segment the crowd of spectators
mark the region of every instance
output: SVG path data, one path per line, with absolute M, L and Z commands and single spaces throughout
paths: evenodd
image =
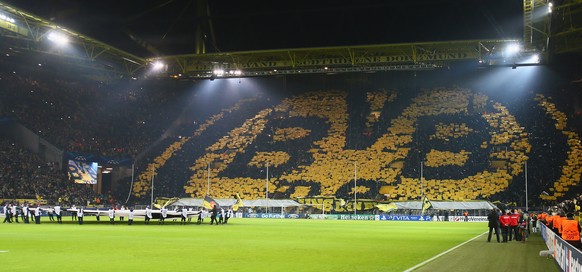
M 415 177 L 396 179 L 401 174 L 403 164 L 385 164 L 404 160 L 410 150 L 405 146 L 413 141 L 413 134 L 419 126 L 414 124 L 420 117 L 447 114 L 469 114 L 469 102 L 471 98 L 471 113 L 482 115 L 485 123 L 498 129 L 485 138 L 471 137 L 472 140 L 490 138 L 490 142 L 481 141 L 471 145 L 477 154 L 485 152 L 479 149 L 493 150 L 489 156 L 507 161 L 508 169 L 478 172 L 472 176 L 457 180 L 427 180 L 427 192 L 440 195 L 445 199 L 471 199 L 489 196 L 506 188 L 512 177 L 523 171 L 520 167 L 526 158 L 524 154 L 530 148 L 521 128 L 505 107 L 495 103 L 486 108 L 487 97 L 460 89 L 430 90 L 419 97 L 400 117 L 393 120 L 389 131 L 381 136 L 365 150 L 345 150 L 348 113 L 345 92 L 327 91 L 315 92 L 285 100 L 277 106 L 260 112 L 241 126 L 232 129 L 228 135 L 209 145 L 208 153 L 198 159 L 191 168 L 194 173 L 186 187 L 186 194 L 199 197 L 207 192 L 207 183 L 218 184 L 212 191 L 215 196 L 228 197 L 236 193 L 253 198 L 264 195 L 264 172 L 268 162 L 273 173 L 269 182 L 269 193 L 283 192 L 288 197 L 304 196 L 318 190 L 322 195 L 350 195 L 349 186 L 343 185 L 353 179 L 355 160 L 358 180 L 380 180 L 384 184 L 402 184 L 394 187 L 394 194 L 403 199 L 418 196 L 419 192 Z M 454 165 L 469 168 L 465 163 L 470 152 L 460 150 L 448 153 L 432 150 L 426 158 L 428 166 Z M 438 137 L 465 137 L 472 130 L 464 123 L 457 124 L 447 125 L 452 128 L 453 135 L 447 135 L 446 129 L 439 129 Z M 301 119 L 307 122 L 296 122 L 297 126 L 289 126 L 292 122 L 282 123 L 280 119 Z M 365 186 L 359 186 L 356 190 L 364 196 L 371 190 Z M 145 194 L 145 179 L 141 188 L 134 187 L 134 193 Z M 504 145 L 504 150 L 489 148 L 497 145 Z M 459 188 L 480 188 L 484 189 L 467 191 Z M 308 123 L 315 123 L 314 127 L 304 128 Z M 215 165 L 220 162 L 217 167 L 208 168 L 209 163 Z M 375 105 L 374 112 L 383 111 Z M 303 153 L 303 159 L 298 158 L 298 153 Z M 467 122 L 474 118 L 465 117 Z M 491 110 L 484 113 L 477 110 Z M 363 115 L 369 121 L 370 115 Z M 482 122 L 474 127 L 483 126 Z
M 353 181 L 355 170 L 359 184 L 357 188 L 358 197 L 377 197 L 381 187 L 387 187 L 391 199 L 401 200 L 417 198 L 420 194 L 418 163 L 425 162 L 424 193 L 437 200 L 487 199 L 505 191 L 516 178 L 523 175 L 525 162 L 532 151 L 528 133 L 506 106 L 493 101 L 485 95 L 461 88 L 430 89 L 418 94 L 397 118 L 393 119 L 387 133 L 373 134 L 369 146 L 362 150 L 346 150 L 346 133 L 349 125 L 347 93 L 335 91 L 320 91 L 290 98 L 247 119 L 242 126 L 233 126 L 227 135 L 214 142 L 205 142 L 207 153 L 199 157 L 190 169 L 194 173 L 185 187 L 187 196 L 200 197 L 206 194 L 208 183 L 212 185 L 211 194 L 218 197 L 230 197 L 237 193 L 246 198 L 265 197 L 266 165 L 270 166 L 268 194 L 291 198 L 317 194 L 350 198 L 354 188 L 347 184 Z M 373 126 L 375 118 L 380 119 L 389 114 L 391 107 L 368 107 L 373 114 L 361 114 L 367 126 Z M 139 187 L 134 186 L 134 194 L 147 195 L 148 179 L 143 179 Z M 379 95 L 367 95 L 366 103 L 371 104 L 370 97 L 383 97 Z M 179 149 L 169 147 L 168 152 L 179 153 Z M 502 161 L 501 166 L 493 166 L 493 161 Z M 389 105 L 394 99 L 380 99 Z M 422 152 L 410 153 L 410 146 Z M 166 153 L 157 159 L 171 159 Z M 376 186 L 367 186 L 368 181 L 375 181 Z M 362 133 L 360 137 L 369 139 L 370 135 Z
M 176 120 L 188 100 L 183 98 L 180 91 L 153 84 L 103 84 L 95 81 L 56 77 L 40 66 L 34 69 L 26 68 L 19 69 L 3 58 L 0 62 L 0 96 L 2 100 L 2 117 L 12 117 L 59 148 L 69 151 L 88 153 L 97 155 L 117 157 L 134 157 L 164 133 L 167 126 Z
M 536 97 L 536 101 L 538 101 L 540 106 L 543 107 L 546 112 L 555 122 L 555 128 L 567 137 L 568 148 L 566 161 L 561 168 L 561 175 L 553 184 L 549 189 L 550 193 L 539 196 L 544 200 L 552 200 L 554 201 L 561 197 L 565 196 L 565 194 L 572 186 L 580 186 L 582 173 L 582 143 L 580 139 L 580 135 L 575 131 L 569 130 L 567 126 L 568 119 L 565 113 L 557 109 L 556 105 L 548 100 L 545 96 L 538 94 Z
M 154 173 L 158 195 L 203 197 L 211 183 L 211 194 L 216 197 L 230 197 L 238 193 L 245 198 L 265 197 L 265 179 L 268 170 L 268 190 L 270 195 L 291 198 L 318 195 L 351 198 L 356 190 L 358 198 L 387 197 L 392 200 L 407 200 L 426 195 L 435 200 L 514 198 L 515 181 L 525 176 L 525 161 L 542 156 L 548 170 L 532 169 L 533 185 L 541 200 L 553 201 L 566 197 L 580 185 L 582 170 L 582 148 L 579 132 L 571 126 L 576 121 L 559 106 L 560 101 L 543 95 L 532 96 L 521 103 L 505 101 L 465 88 L 455 87 L 397 91 L 376 90 L 363 93 L 329 90 L 308 92 L 275 102 L 263 97 L 245 98 L 231 104 L 223 103 L 220 109 L 206 115 L 184 114 L 192 102 L 181 88 L 153 81 L 141 84 L 103 84 L 98 82 L 52 76 L 40 66 L 30 73 L 8 65 L 7 60 L 0 60 L 0 117 L 12 117 L 58 147 L 65 150 L 108 156 L 135 156 L 148 150 L 136 166 L 136 178 L 131 187 L 131 193 L 138 198 L 149 196 Z M 70 183 L 61 169 L 57 169 L 3 139 L 3 154 L 2 197 L 39 197 L 53 199 L 62 194 L 70 203 L 86 200 L 103 203 L 114 201 L 112 195 L 93 196 Z M 129 187 L 130 180 L 124 180 L 121 185 Z M 359 186 L 352 187 L 355 178 Z
M 73 184 L 58 166 L 53 162 L 46 162 L 35 154 L 26 150 L 13 141 L 0 134 L 0 198 L 7 199 L 20 199 L 45 200 L 49 203 L 53 204 L 59 202 L 63 205 L 68 205 L 72 204 L 81 205 L 87 205 L 87 203 L 95 203 L 96 197 L 91 188 L 86 185 Z

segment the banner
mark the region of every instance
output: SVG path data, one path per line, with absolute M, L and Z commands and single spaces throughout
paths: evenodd
M 25 203 L 36 204 L 46 205 L 47 204 L 47 200 L 45 199 L 9 199 L 4 198 L 6 199 L 0 199 L 0 203 L 13 202 L 15 202 L 21 204 Z
M 375 215 L 365 214 L 359 215 L 361 214 L 352 215 L 354 214 L 340 214 L 338 219 L 343 220 L 375 220 Z
M 268 219 L 266 218 L 275 219 L 297 219 L 306 217 L 304 215 L 296 214 L 291 214 L 271 213 L 243 213 L 242 217 L 245 218 L 263 218 Z
M 554 233 L 551 229 L 547 228 L 544 224 L 538 224 L 542 226 L 542 232 L 541 230 L 542 237 L 546 244 L 549 250 L 553 252 L 553 257 L 558 266 L 562 271 L 569 272 L 578 272 L 582 271 L 582 252 L 572 246 Z
M 487 216 L 468 216 L 468 222 L 488 222 L 488 220 Z M 449 221 L 459 222 L 463 222 L 465 221 L 465 217 L 463 216 L 449 216 Z
M 371 210 L 375 209 L 378 204 L 377 200 L 365 199 L 358 199 L 355 206 L 353 201 L 347 201 L 333 197 L 315 196 L 317 197 L 307 197 L 297 198 L 296 200 L 298 203 L 311 206 L 320 210 L 323 209 L 326 213 L 331 212 L 340 213 L 344 213 L 353 212 L 354 208 L 355 207 L 357 211 L 362 211 Z
M 381 220 L 400 221 L 431 221 L 431 216 L 426 215 L 420 216 L 422 215 L 394 215 L 380 214 L 382 215 L 377 215 L 375 216 L 376 220 Z

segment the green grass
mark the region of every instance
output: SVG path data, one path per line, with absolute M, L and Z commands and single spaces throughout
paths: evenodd
M 122 224 L 110 225 L 106 222 L 90 221 L 83 225 L 72 224 L 67 217 L 63 225 L 48 223 L 44 217 L 44 224 L 1 224 L 0 229 L 0 250 L 9 251 L 0 255 L 3 271 L 28 271 L 40 268 L 43 272 L 52 271 L 297 271 L 403 271 L 465 241 L 477 236 L 486 230 L 486 223 L 418 222 L 286 220 L 266 219 L 231 219 L 228 225 L 212 226 L 207 223 L 203 225 L 180 225 L 173 222 L 161 226 L 154 222 L 148 226 L 139 221 L 133 226 Z M 486 243 L 483 236 L 420 268 L 419 271 L 467 271 L 482 263 L 496 267 L 496 271 L 511 271 L 499 268 L 498 258 L 509 263 L 531 262 L 544 247 L 543 243 L 511 244 Z M 553 262 L 544 260 L 551 268 L 540 271 L 558 271 Z M 473 271 L 493 271 L 479 267 Z M 535 271 L 529 269 L 512 271 Z M 489 262 L 479 262 L 480 258 Z M 465 261 L 456 263 L 457 259 Z

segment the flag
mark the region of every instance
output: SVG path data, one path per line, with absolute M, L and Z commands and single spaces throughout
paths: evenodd
M 426 194 L 423 198 L 422 203 L 422 214 L 424 214 L 426 210 L 432 209 L 433 206 L 432 205 L 430 201 L 427 197 Z
M 211 209 L 215 206 L 219 207 L 218 203 L 213 199 L 207 195 L 207 196 L 204 197 L 203 206 L 207 209 Z
M 395 210 L 397 210 L 397 206 L 395 204 L 392 203 L 388 204 L 379 204 L 375 206 L 380 210 L 384 212 L 389 212 Z
M 236 212 L 240 207 L 244 207 L 243 203 L 238 193 L 236 195 L 237 199 L 236 203 L 232 206 L 232 210 Z

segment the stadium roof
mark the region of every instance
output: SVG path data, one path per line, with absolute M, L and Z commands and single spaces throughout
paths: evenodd
M 16 23 L 1 19 L 3 37 L 20 38 L 19 44 L 5 43 L 0 53 L 26 50 L 69 57 L 66 63 L 99 71 L 102 75 L 88 74 L 97 78 L 116 78 L 169 77 L 187 80 L 311 73 L 370 72 L 396 70 L 429 70 L 449 67 L 449 62 L 468 61 L 498 65 L 503 62 L 513 66 L 521 60 L 486 61 L 490 55 L 499 54 L 513 43 L 523 41 L 528 47 L 526 59 L 541 52 L 546 54 L 549 22 L 538 22 L 533 5 L 528 9 L 525 1 L 490 0 L 400 1 L 369 0 L 365 1 L 338 0 L 334 1 L 245 1 L 173 0 L 76 1 L 72 0 L 2 0 L 0 5 L 8 15 L 14 12 Z M 76 50 L 84 56 L 69 56 L 70 52 L 47 50 L 46 45 L 38 45 L 49 30 L 64 30 L 76 38 Z M 561 46 L 556 42 L 556 52 L 572 50 L 573 39 L 582 27 L 561 36 L 568 44 Z M 535 10 L 543 10 L 545 3 L 537 2 Z M 150 74 L 152 67 L 163 67 L 154 74 Z M 18 33 L 19 27 L 29 34 Z M 78 64 L 81 59 L 90 61 Z M 36 24 L 32 29 L 30 21 Z
M 496 209 L 497 207 L 491 203 L 487 201 L 431 201 L 432 207 L 433 209 L 438 210 L 481 210 Z M 399 210 L 402 209 L 422 209 L 421 201 L 407 201 L 403 202 L 393 202 Z
M 293 200 L 281 199 L 258 199 L 254 200 L 242 200 L 244 207 L 294 207 L 301 206 L 303 205 Z M 199 198 L 182 198 L 170 205 L 177 206 L 182 206 L 203 207 L 203 199 Z M 236 199 L 214 199 L 219 205 L 225 207 L 232 206 L 236 203 Z
M 502 0 L 391 1 L 376 0 L 362 1 L 337 0 L 333 1 L 246 1 L 154 0 L 148 1 L 134 0 L 114 1 L 110 0 L 92 1 L 54 0 L 35 1 L 31 0 L 4 0 L 2 2 L 44 18 L 56 24 L 93 38 L 143 58 L 168 55 L 191 54 L 195 52 L 197 26 L 201 26 L 209 53 L 275 49 L 380 44 L 482 39 L 513 39 L 522 37 L 522 2 Z M 208 9 L 204 8 L 203 2 L 208 2 Z

